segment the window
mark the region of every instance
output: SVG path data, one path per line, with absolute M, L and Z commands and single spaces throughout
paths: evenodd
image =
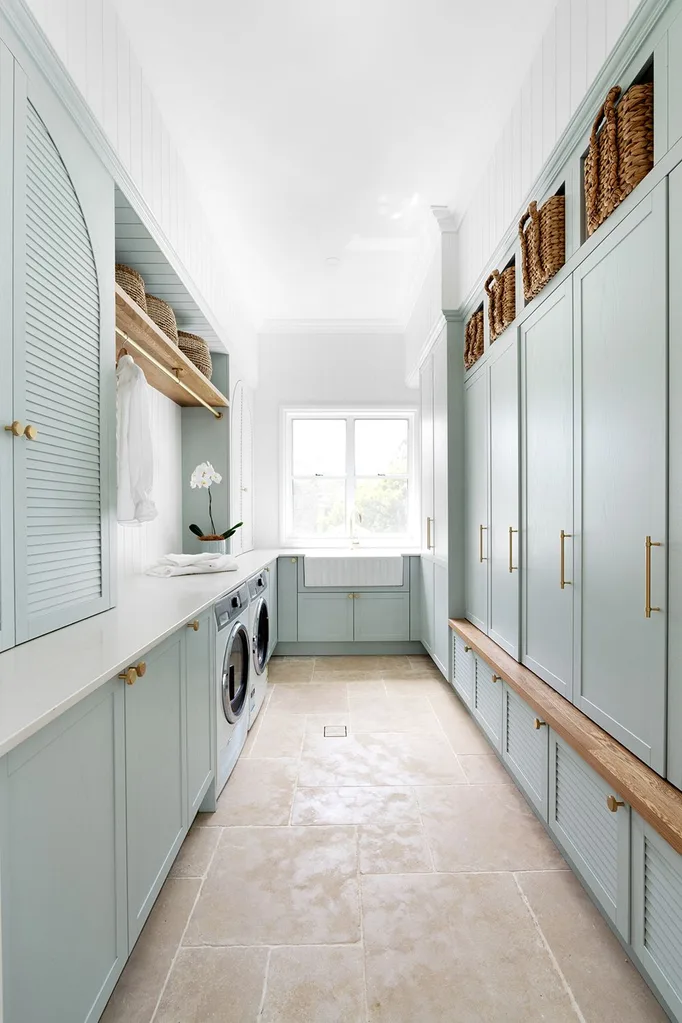
M 394 545 L 398 542 L 416 542 L 416 482 L 414 448 L 414 411 L 331 411 L 291 409 L 283 412 L 284 457 L 283 542 L 341 546 L 354 541 L 368 545 Z

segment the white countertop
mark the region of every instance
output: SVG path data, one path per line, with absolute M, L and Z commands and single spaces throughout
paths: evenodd
M 237 558 L 238 571 L 211 575 L 182 576 L 164 579 L 140 575 L 120 579 L 117 608 L 26 643 L 0 654 L 0 757 L 5 754 L 95 690 L 244 581 L 277 558 L 281 551 L 255 550 Z

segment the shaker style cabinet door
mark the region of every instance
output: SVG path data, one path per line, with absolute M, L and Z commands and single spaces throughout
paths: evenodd
M 214 620 L 211 612 L 206 612 L 186 629 L 184 635 L 186 695 L 187 777 L 189 820 L 193 819 L 198 810 L 212 775 L 213 752 L 212 729 L 214 725 L 213 712 L 215 701 L 215 680 L 214 661 L 215 640 L 213 634 Z
M 421 540 L 422 550 L 432 553 L 434 544 L 433 526 L 434 514 L 434 392 L 433 357 L 429 356 L 420 371 L 420 397 L 421 443 L 421 501 L 422 515 Z
M 669 403 L 669 553 L 668 696 L 667 779 L 682 790 L 682 676 L 678 668 L 682 661 L 682 518 L 679 511 L 682 506 L 682 406 L 678 399 Z M 669 326 L 670 334 L 669 357 L 669 394 L 676 395 L 682 394 L 682 291 L 678 283 L 682 280 L 682 163 L 669 177 L 669 207 L 668 232 L 670 281 L 674 282 L 669 294 Z M 682 14 L 678 19 L 682 33 Z
M 448 559 L 448 372 L 447 331 L 445 328 L 434 349 L 433 356 L 433 526 L 431 541 L 436 558 L 444 564 Z
M 472 382 L 467 382 L 464 401 L 465 427 L 465 566 L 466 616 L 469 621 L 484 632 L 488 632 L 488 557 L 490 548 L 488 523 L 488 370 L 484 368 Z
M 110 607 L 110 474 L 113 464 L 114 425 L 113 258 L 113 182 L 49 89 L 27 79 L 15 64 L 14 185 L 14 313 L 12 435 L 14 474 L 14 547 L 17 643 L 73 623 Z
M 522 552 L 522 662 L 564 697 L 572 699 L 573 613 L 573 385 L 572 293 L 570 280 L 558 288 L 521 327 L 522 419 L 522 503 L 523 507 Z
M 519 567 L 520 563 L 519 478 L 519 401 L 518 346 L 513 338 L 490 363 L 490 549 L 490 611 L 489 636 L 516 659 L 519 651 Z
M 582 264 L 574 276 L 575 379 L 577 432 L 576 455 L 576 511 L 583 521 L 576 522 L 574 558 L 578 601 L 574 703 L 659 774 L 665 771 L 667 572 L 667 328 L 666 305 L 667 245 L 667 181 L 663 182 L 632 211 Z
M 6 327 L 0 334 L 0 427 L 13 421 L 12 368 L 12 335 L 7 326 L 13 322 L 12 267 L 13 166 L 14 84 L 14 60 L 8 49 L 0 40 L 0 322 Z M 14 645 L 14 525 L 12 480 L 13 474 L 13 435 L 0 429 L 0 651 Z

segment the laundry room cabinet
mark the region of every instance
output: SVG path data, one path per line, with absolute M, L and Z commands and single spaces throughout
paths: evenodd
M 213 776 L 213 762 L 215 754 L 213 734 L 215 727 L 214 715 L 216 666 L 215 661 L 214 619 L 210 611 L 204 613 L 186 627 L 183 653 L 186 684 L 184 697 L 185 703 L 187 762 L 187 801 L 190 821 L 199 809 Z
M 489 456 L 488 374 L 487 367 L 482 366 L 473 379 L 467 379 L 464 400 L 465 424 L 465 504 L 465 568 L 466 618 L 484 632 L 488 632 L 488 602 L 489 516 L 488 512 Z
M 115 433 L 114 429 L 113 262 L 114 243 L 113 182 L 72 120 L 23 54 L 20 62 L 0 43 L 0 312 L 3 324 L 0 356 L 0 649 L 34 638 L 111 607 L 114 601 L 111 564 L 112 504 Z
M 668 642 L 668 684 L 667 707 L 668 724 L 667 745 L 667 779 L 682 790 L 682 676 L 678 668 L 682 661 L 682 517 L 679 512 L 682 507 L 682 402 L 673 399 L 669 405 L 669 615 Z M 669 176 L 669 268 L 670 280 L 675 283 L 669 290 L 669 395 L 682 395 L 682 290 L 678 284 L 682 279 L 682 163 Z M 677 20 L 682 35 L 682 14 Z M 682 36 L 680 42 L 682 54 Z

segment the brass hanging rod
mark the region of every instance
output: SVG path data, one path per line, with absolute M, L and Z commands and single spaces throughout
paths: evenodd
M 179 370 L 174 372 L 166 367 L 147 351 L 124 331 L 120 327 L 116 326 L 115 328 L 117 335 L 121 337 L 126 345 L 130 345 L 138 352 L 183 389 L 187 393 L 204 407 L 217 419 L 222 419 L 222 414 L 214 409 L 202 398 L 197 394 L 185 383 L 179 377 Z

